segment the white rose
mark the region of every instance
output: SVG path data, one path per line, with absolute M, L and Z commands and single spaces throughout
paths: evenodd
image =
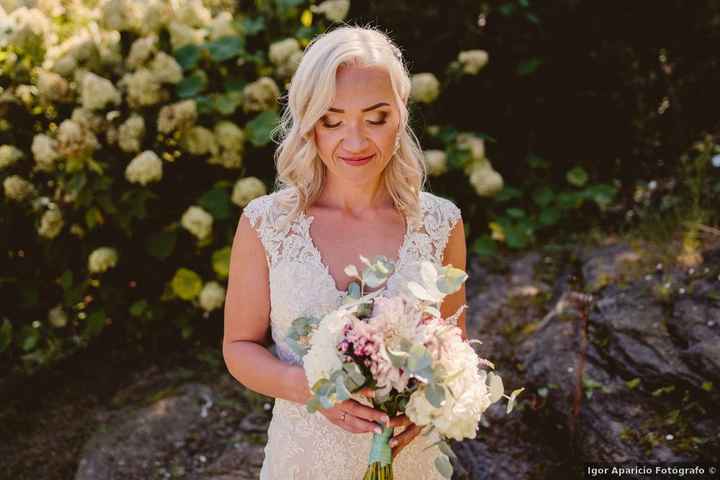
M 126 62 L 129 67 L 133 69 L 137 68 L 144 64 L 157 50 L 157 44 L 158 38 L 156 34 L 152 34 L 138 39 L 132 44 Z
M 425 161 L 429 175 L 433 176 L 437 176 L 442 174 L 447 171 L 447 164 L 446 155 L 443 150 L 427 150 L 423 152 Z
M 38 234 L 43 237 L 50 239 L 55 238 L 61 231 L 64 224 L 62 213 L 54 204 L 53 207 L 45 211 L 41 219 L 40 225 L 38 229 Z
M 241 207 L 244 207 L 253 199 L 266 194 L 266 187 L 262 181 L 255 177 L 246 177 L 240 179 L 235 183 L 232 194 L 232 202 Z
M 8 199 L 16 201 L 23 201 L 35 192 L 34 186 L 29 182 L 18 175 L 12 175 L 5 178 L 3 182 L 4 192 Z
M 193 126 L 185 131 L 182 138 L 181 143 L 184 149 L 190 153 L 196 155 L 201 155 L 209 153 L 218 153 L 218 147 L 216 139 L 212 131 L 207 128 L 200 126 Z
M 243 108 L 245 112 L 272 110 L 277 106 L 277 99 L 280 95 L 280 91 L 275 81 L 269 77 L 260 77 L 259 79 L 245 86 L 243 91 L 244 99 Z
M 181 219 L 181 225 L 200 240 L 202 240 L 209 236 L 211 232 L 213 223 L 213 217 L 205 210 L 198 206 L 190 206 L 183 215 Z
M 434 74 L 429 72 L 416 74 L 411 77 L 411 96 L 415 101 L 425 103 L 431 103 L 438 97 L 440 90 L 440 83 Z
M 462 66 L 464 73 L 475 75 L 488 63 L 488 53 L 484 50 L 476 49 L 478 50 L 471 50 L 463 51 L 458 54 L 458 60 Z
M 157 124 L 158 131 L 165 133 L 169 133 L 175 130 L 183 130 L 191 126 L 197 120 L 197 110 L 195 101 L 191 99 L 178 102 L 162 107 L 159 113 Z
M 332 22 L 339 23 L 345 19 L 348 13 L 350 6 L 350 0 L 327 0 L 318 5 L 309 7 L 313 13 L 321 13 L 325 15 L 327 19 Z
M 101 77 L 91 72 L 88 72 L 83 76 L 81 90 L 81 102 L 84 108 L 95 110 L 104 109 L 110 103 L 117 105 L 121 104 L 121 97 L 120 92 L 116 89 L 111 81 Z
M 24 155 L 22 151 L 16 147 L 12 145 L 0 145 L 0 169 L 7 167 L 13 164 L 22 159 Z
M 210 281 L 205 284 L 199 295 L 199 303 L 203 310 L 208 312 L 221 307 L 224 303 L 225 297 L 225 288 L 215 281 Z
M 88 268 L 91 273 L 102 273 L 108 270 L 108 269 L 116 266 L 118 259 L 117 249 L 110 247 L 101 247 L 94 250 L 88 257 Z
M 62 307 L 63 306 L 59 304 L 48 312 L 48 321 L 53 327 L 60 328 L 66 325 L 68 320 L 67 316 Z
M 119 126 L 117 136 L 118 145 L 124 152 L 136 152 L 140 150 L 143 137 L 145 134 L 145 123 L 143 117 L 135 113 L 133 113 L 124 123 Z
M 341 311 L 336 310 L 329 313 L 322 318 L 317 329 L 312 336 L 310 342 L 310 349 L 303 358 L 303 365 L 310 389 L 319 380 L 323 378 L 329 378 L 333 371 L 341 369 L 342 365 L 337 348 L 338 344 L 342 338 L 344 326 L 351 320 L 351 317 Z
M 181 81 L 183 77 L 182 69 L 174 57 L 171 56 L 164 52 L 159 52 L 154 58 L 148 68 L 158 83 L 168 83 L 175 84 Z
M 131 160 L 126 168 L 125 173 L 126 178 L 129 182 L 144 185 L 153 182 L 161 180 L 162 176 L 162 160 L 158 157 L 156 153 L 150 150 L 146 150 Z

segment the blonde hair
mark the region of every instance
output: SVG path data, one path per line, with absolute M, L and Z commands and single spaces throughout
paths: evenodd
M 342 66 L 382 66 L 388 72 L 400 114 L 399 147 L 383 171 L 381 181 L 391 196 L 396 208 L 403 213 L 409 226 L 423 224 L 419 193 L 424 190 L 427 174 L 422 150 L 418 140 L 409 125 L 409 113 L 407 107 L 411 86 L 410 77 L 399 49 L 386 34 L 372 27 L 342 26 L 315 37 L 308 45 L 301 61 L 291 80 L 287 95 L 288 100 L 279 124 L 273 132 L 273 139 L 279 132 L 281 140 L 274 156 L 277 172 L 275 190 L 291 194 L 281 196 L 280 202 L 290 210 L 283 228 L 311 205 L 320 194 L 327 170 L 317 154 L 313 133 L 314 125 L 329 109 L 335 95 L 337 69 Z

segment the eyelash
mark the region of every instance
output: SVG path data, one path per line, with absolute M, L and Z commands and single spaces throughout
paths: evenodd
M 383 120 L 377 121 L 378 122 L 371 121 L 367 121 L 371 124 L 377 126 L 386 124 L 388 122 L 384 119 L 388 116 L 387 115 L 383 115 Z M 336 123 L 338 124 L 333 125 L 329 125 L 325 122 L 323 122 L 323 126 L 326 128 L 332 129 L 337 127 L 339 126 L 341 122 Z

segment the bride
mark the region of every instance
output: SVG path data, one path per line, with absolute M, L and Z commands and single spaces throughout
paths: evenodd
M 373 393 L 365 389 L 335 406 L 309 414 L 303 404 L 312 397 L 300 361 L 284 341 L 291 322 L 301 315 L 320 316 L 338 307 L 352 279 L 343 272 L 348 263 L 363 268 L 359 254 L 371 259 L 382 254 L 395 263 L 395 269 L 384 286 L 388 295 L 398 293 L 405 285 L 402 278 L 413 275 L 414 262 L 424 259 L 466 269 L 466 245 L 460 210 L 451 201 L 424 191 L 425 171 L 422 152 L 408 123 L 409 76 L 399 50 L 387 35 L 369 27 L 343 26 L 315 38 L 309 45 L 291 81 L 281 127 L 283 138 L 276 152 L 277 183 L 275 192 L 253 199 L 244 209 L 233 240 L 224 322 L 223 355 L 230 374 L 245 387 L 275 399 L 260 478 L 272 480 L 361 479 L 366 469 L 372 434 L 379 421 L 397 427 L 392 441 L 395 479 L 443 479 L 434 467 L 436 435 L 419 435 L 420 429 L 403 414 L 389 419 L 367 399 Z M 444 300 L 441 311 L 445 318 L 466 302 L 464 287 Z M 464 312 L 457 323 L 465 333 Z M 277 356 L 270 352 L 270 332 Z

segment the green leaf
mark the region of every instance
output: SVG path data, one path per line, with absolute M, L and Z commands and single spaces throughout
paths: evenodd
M 225 220 L 231 217 L 233 212 L 230 195 L 226 189 L 215 187 L 203 194 L 198 200 L 199 205 L 209 212 L 217 220 Z
M 549 205 L 555 197 L 554 193 L 551 188 L 547 186 L 543 186 L 532 193 L 533 200 L 537 205 L 541 207 L 545 207 Z
M 171 287 L 174 293 L 179 297 L 185 300 L 190 300 L 196 297 L 202 289 L 202 285 L 203 285 L 201 277 L 193 271 L 183 267 L 181 267 L 176 272 L 171 282 Z
M 183 78 L 176 86 L 176 94 L 179 98 L 186 99 L 197 95 L 205 89 L 208 83 L 208 78 L 206 72 L 199 70 L 194 72 L 189 76 Z
M 526 60 L 520 63 L 516 68 L 516 73 L 521 76 L 525 76 L 529 75 L 533 73 L 542 65 L 543 61 L 540 57 L 535 57 Z
M 635 389 L 641 383 L 641 379 L 636 377 L 626 382 L 625 382 L 627 387 L 630 389 Z
M 202 55 L 202 51 L 200 47 L 194 44 L 187 44 L 175 50 L 173 54 L 176 60 L 183 70 L 188 70 L 197 66 L 197 64 Z
M 322 408 L 322 406 L 318 398 L 314 397 L 307 402 L 306 407 L 306 408 L 309 413 L 313 413 Z
M 129 309 L 129 313 L 134 317 L 140 317 L 147 308 L 149 303 L 145 300 L 138 300 L 131 305 Z
M 163 260 L 169 257 L 172 253 L 176 245 L 177 235 L 175 231 L 162 231 L 154 233 L 146 240 L 145 245 L 147 253 L 156 259 Z
M 103 309 L 97 309 L 89 314 L 85 321 L 86 325 L 83 333 L 89 337 L 94 337 L 101 332 L 105 325 L 106 316 Z
M 336 396 L 337 400 L 342 401 L 349 399 L 351 395 L 350 391 L 347 388 L 345 382 L 345 375 L 340 372 L 341 374 L 337 375 L 335 381 L 335 386 Z
M 598 184 L 590 187 L 586 190 L 586 197 L 593 201 L 601 208 L 605 208 L 610 205 L 618 190 L 614 186 L 607 184 Z
M 264 111 L 246 124 L 245 131 L 248 137 L 248 139 L 254 146 L 259 147 L 266 145 L 271 141 L 271 135 L 272 131 L 279 122 L 280 119 L 277 113 L 273 111 Z
M 456 455 L 449 444 L 445 441 L 438 441 L 438 446 L 441 452 L 448 456 L 449 458 L 456 459 L 457 457 Z
M 409 351 L 408 364 L 408 369 L 412 374 L 431 367 L 432 363 L 432 357 L 425 347 L 419 344 L 414 344 Z
M 64 291 L 66 291 L 72 286 L 73 282 L 73 273 L 72 271 L 68 269 L 69 270 L 65 270 L 59 279 L 58 283 L 60 284 Z
M 343 368 L 353 382 L 358 385 L 361 386 L 366 382 L 366 378 L 357 364 L 353 362 L 348 362 L 343 364 Z
M 561 211 L 558 209 L 553 207 L 543 208 L 538 217 L 538 221 L 540 225 L 544 226 L 551 225 L 555 225 L 560 220 L 561 216 Z
M 441 408 L 442 403 L 445 399 L 446 395 L 445 389 L 443 385 L 434 382 L 429 384 L 428 384 L 425 390 L 425 394 L 426 398 L 431 405 L 436 408 Z
M 508 201 L 513 199 L 522 198 L 523 192 L 516 188 L 506 185 L 495 195 L 494 199 L 499 202 L 503 202 Z
M 451 479 L 453 471 L 453 468 L 449 459 L 446 455 L 441 455 L 435 458 L 434 464 L 437 470 L 447 479 Z
M 519 218 L 523 218 L 527 215 L 526 214 L 524 210 L 519 208 L 507 208 L 505 212 L 509 217 L 519 219 Z
M 480 256 L 494 256 L 497 252 L 497 242 L 488 235 L 484 235 L 476 239 L 472 247 L 472 251 L 476 254 Z
M 546 160 L 538 155 L 533 153 L 529 153 L 526 159 L 528 164 L 531 168 L 546 169 L 550 167 L 550 163 Z
M 213 95 L 213 108 L 219 113 L 223 115 L 229 115 L 235 112 L 236 108 L 242 103 L 243 97 L 242 92 L 233 91 L 225 94 L 217 94 Z
M 231 246 L 227 246 L 223 248 L 215 251 L 212 255 L 212 262 L 213 270 L 217 273 L 219 277 L 223 278 L 227 278 L 229 274 L 229 270 L 231 253 Z
M 265 29 L 265 20 L 263 16 L 255 18 L 247 18 L 243 19 L 242 24 L 243 31 L 248 35 L 254 35 Z
M 556 203 L 560 208 L 567 209 L 579 208 L 584 202 L 584 198 L 582 194 L 574 192 L 563 192 L 558 194 L 556 198 Z
M 12 340 L 12 332 L 13 330 L 12 325 L 6 317 L 0 327 L 0 352 L 5 351 L 10 344 Z
M 589 178 L 587 173 L 581 166 L 577 166 L 567 172 L 566 177 L 567 181 L 572 185 L 577 187 L 581 187 L 585 185 Z
M 199 114 L 209 114 L 214 112 L 214 100 L 211 96 L 205 95 L 199 95 L 195 97 L 196 107 Z
M 32 327 L 28 325 L 23 329 L 22 329 L 20 337 L 22 338 L 21 347 L 24 352 L 28 352 L 34 349 L 37 345 L 40 335 L 38 329 Z
M 211 58 L 217 62 L 222 62 L 237 56 L 243 52 L 245 47 L 244 37 L 234 35 L 227 35 L 219 38 L 211 42 L 205 44 Z
M 524 392 L 524 388 L 525 387 L 514 390 L 512 392 L 506 408 L 506 414 L 507 414 L 511 413 L 515 405 L 518 396 L 523 390 Z
M 387 349 L 388 358 L 389 357 L 394 368 L 405 368 L 406 363 L 409 355 L 405 352 L 400 352 L 402 351 L 397 352 Z

